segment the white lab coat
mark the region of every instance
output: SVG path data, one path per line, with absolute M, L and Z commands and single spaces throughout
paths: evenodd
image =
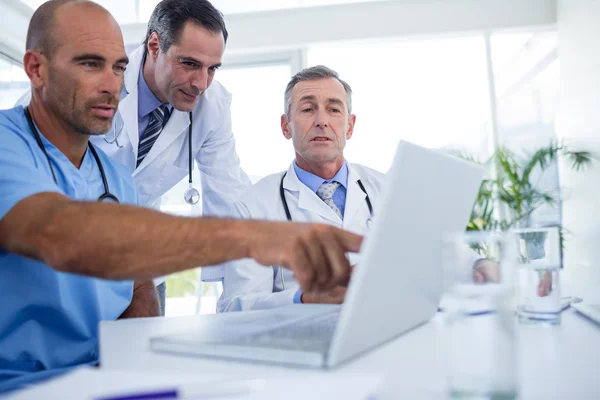
M 140 203 L 144 205 L 152 205 L 166 192 L 188 175 L 188 136 L 189 118 L 188 113 L 174 110 L 160 135 L 138 168 L 135 167 L 137 158 L 139 137 L 138 126 L 138 80 L 144 49 L 142 44 L 127 55 L 130 61 L 125 73 L 124 84 L 127 95 L 121 98 L 117 118 L 122 118 L 124 128 L 118 140 L 123 148 L 108 143 L 101 137 L 92 138 L 92 142 L 103 150 L 114 159 L 126 165 L 131 171 L 139 193 Z M 240 194 L 250 186 L 250 181 L 241 168 L 235 148 L 235 140 L 232 132 L 230 108 L 231 95 L 219 82 L 213 81 L 211 85 L 200 97 L 193 111 L 192 139 L 192 152 L 201 174 L 201 182 L 195 182 L 196 187 L 202 191 L 202 209 L 204 215 L 224 215 Z M 110 131 L 107 138 L 113 137 Z
M 109 143 L 104 139 L 113 140 L 114 132 L 91 138 L 92 143 L 103 150 L 116 161 L 125 165 L 132 173 L 139 195 L 140 205 L 150 207 L 156 204 L 160 197 L 188 175 L 188 136 L 189 118 L 188 113 L 174 110 L 160 135 L 147 155 L 136 170 L 136 164 L 139 138 L 138 123 L 138 79 L 145 46 L 141 45 L 128 52 L 129 62 L 124 77 L 124 88 L 113 125 L 122 126 L 118 140 L 121 149 L 114 143 Z M 200 97 L 193 111 L 192 142 L 192 153 L 201 174 L 201 182 L 193 182 L 202 194 L 202 210 L 204 215 L 225 215 L 230 209 L 231 205 L 250 185 L 250 180 L 241 168 L 235 148 L 235 141 L 232 131 L 230 108 L 232 95 L 217 81 L 213 81 L 211 85 Z M 16 104 L 28 105 L 31 95 L 28 91 Z
M 373 213 L 376 218 L 384 174 L 363 166 L 348 163 L 348 184 L 343 222 L 312 190 L 299 181 L 292 164 L 288 170 L 284 182 L 285 194 L 292 220 L 296 222 L 314 222 L 330 224 L 363 235 L 367 233 L 367 223 L 371 216 L 365 200 L 366 196 L 357 183 L 358 178 L 363 183 L 373 206 Z M 264 309 L 292 304 L 298 287 L 291 271 L 277 267 L 263 267 L 250 258 L 222 264 L 223 284 L 223 292 L 217 304 L 217 312 Z M 244 193 L 234 205 L 234 217 L 283 221 L 287 220 L 279 192 L 283 172 L 265 177 Z M 350 254 L 351 264 L 358 263 L 357 254 Z M 284 273 L 285 291 L 282 284 L 280 272 Z

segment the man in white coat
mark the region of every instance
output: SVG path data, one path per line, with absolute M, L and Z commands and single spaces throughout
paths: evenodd
M 129 63 L 125 72 L 120 103 L 110 132 L 101 137 L 92 137 L 91 142 L 109 155 L 114 160 L 125 165 L 132 174 L 139 194 L 140 206 L 157 207 L 162 196 L 191 172 L 193 159 L 201 172 L 201 181 L 190 185 L 202 190 L 202 215 L 223 215 L 242 192 L 250 186 L 250 181 L 241 168 L 232 131 L 230 109 L 231 95 L 219 82 L 212 80 L 220 65 L 228 35 L 222 14 L 206 0 L 163 0 L 155 8 L 148 24 L 145 42 L 128 52 Z M 164 277 L 154 281 L 158 286 L 162 309 L 164 314 L 165 288 Z M 30 95 L 28 94 L 18 102 L 28 105 Z
M 350 86 L 338 77 L 336 72 L 324 66 L 315 66 L 304 70 L 292 77 L 285 91 L 285 112 L 281 117 L 281 126 L 284 137 L 292 140 L 296 156 L 288 170 L 265 177 L 244 193 L 234 205 L 232 213 L 234 217 L 282 221 L 286 220 L 327 223 L 363 235 L 367 233 L 379 202 L 384 177 L 382 173 L 361 165 L 349 163 L 345 160 L 343 152 L 347 140 L 351 139 L 356 119 L 352 112 L 352 91 Z M 244 259 L 222 264 L 223 292 L 217 304 L 217 312 L 237 311 L 270 308 L 297 303 L 342 303 L 347 289 L 339 286 L 318 294 L 302 293 L 292 273 L 276 266 L 266 269 L 252 260 Z M 493 261 L 482 259 L 474 252 L 466 248 L 469 253 L 464 279 L 480 282 L 498 279 L 498 266 Z M 350 254 L 351 265 L 358 264 L 357 254 Z
M 149 21 L 145 42 L 127 54 L 130 61 L 125 74 L 118 115 L 112 132 L 94 142 L 116 160 L 126 165 L 132 173 L 139 193 L 140 203 L 152 206 L 164 194 L 189 174 L 191 179 L 192 156 L 195 160 L 201 175 L 201 181 L 191 185 L 201 187 L 202 215 L 222 215 L 244 190 L 250 186 L 250 181 L 241 168 L 236 152 L 230 113 L 231 95 L 221 84 L 213 79 L 216 71 L 220 66 L 228 35 L 222 14 L 206 0 L 163 0 L 155 8 Z M 158 286 L 163 312 L 165 299 L 165 283 Z M 161 113 L 163 119 L 159 122 L 155 116 Z M 162 128 L 153 129 L 158 123 Z
M 281 117 L 281 126 L 284 137 L 292 140 L 296 156 L 288 170 L 265 177 L 244 193 L 234 205 L 234 215 L 238 218 L 250 218 L 283 221 L 288 220 L 328 223 L 362 235 L 367 232 L 379 199 L 384 175 L 372 169 L 345 161 L 343 151 L 347 140 L 351 139 L 356 118 L 352 113 L 350 85 L 338 78 L 337 72 L 323 66 L 316 66 L 301 71 L 292 78 L 285 91 L 285 113 Z M 302 293 L 292 274 L 277 266 L 270 268 L 261 267 L 254 261 L 246 259 L 229 263 L 223 269 L 223 292 L 217 306 L 218 312 L 269 308 L 298 303 L 342 303 L 346 291 L 345 287 L 336 287 L 329 292 L 317 294 Z

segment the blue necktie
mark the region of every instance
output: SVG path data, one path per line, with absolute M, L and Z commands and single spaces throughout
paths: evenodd
M 333 181 L 332 182 L 326 183 L 321 184 L 316 193 L 325 203 L 328 206 L 333 210 L 338 217 L 343 220 L 343 216 L 341 211 L 333 201 L 333 197 L 337 189 L 341 184 L 337 182 Z
M 156 141 L 164 125 L 165 120 L 168 116 L 169 112 L 165 104 L 156 108 L 151 115 L 150 121 L 144 132 L 144 133 L 140 139 L 138 150 L 137 161 L 136 167 L 138 167 L 149 152 L 153 145 Z

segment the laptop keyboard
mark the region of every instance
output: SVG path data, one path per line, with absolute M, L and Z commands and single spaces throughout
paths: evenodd
M 295 321 L 268 331 L 243 337 L 236 340 L 236 344 L 242 344 L 246 346 L 272 348 L 301 351 L 313 351 L 322 352 L 327 350 L 332 339 L 340 314 L 340 309 L 331 312 Z
M 600 316 L 600 305 L 598 304 L 592 304 L 588 305 L 589 308 Z

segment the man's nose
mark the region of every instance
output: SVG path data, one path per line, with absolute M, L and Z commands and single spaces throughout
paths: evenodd
M 318 127 L 323 128 L 328 127 L 328 115 L 325 109 L 319 109 L 316 114 L 315 117 L 315 126 Z
M 201 92 L 204 92 L 208 87 L 209 81 L 209 77 L 208 70 L 205 68 L 201 68 L 194 76 L 194 78 L 191 83 L 192 86 L 196 88 Z
M 115 73 L 112 68 L 106 68 L 106 72 L 102 74 L 99 91 L 103 93 L 107 93 L 115 96 L 119 94 L 122 88 L 123 82 L 123 76 Z

